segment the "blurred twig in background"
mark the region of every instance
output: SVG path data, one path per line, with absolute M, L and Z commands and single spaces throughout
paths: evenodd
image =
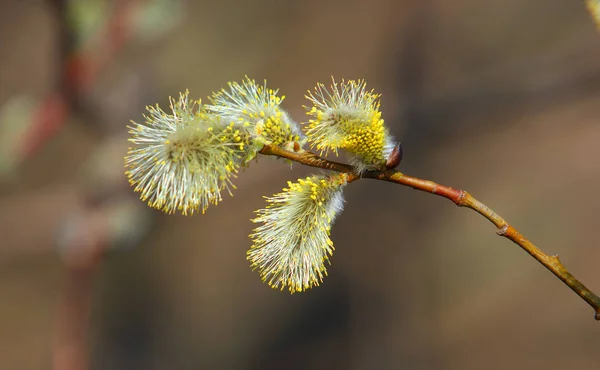
M 82 30 L 76 28 L 73 16 L 73 2 L 62 0 L 54 0 L 50 2 L 58 19 L 61 47 L 59 68 L 63 71 L 58 74 L 57 89 L 46 98 L 37 109 L 29 131 L 24 137 L 17 154 L 21 160 L 31 155 L 64 124 L 66 117 L 70 112 L 80 110 L 82 106 L 81 102 L 104 68 L 108 66 L 118 51 L 131 36 L 131 17 L 136 1 L 121 1 L 116 3 L 114 8 L 107 16 L 98 31 L 93 34 L 93 38 L 81 42 Z M 110 231 L 107 227 L 106 217 L 92 217 L 91 221 L 86 223 L 87 214 L 83 212 L 80 222 L 73 227 L 72 235 L 63 239 L 62 249 L 67 273 L 62 300 L 57 315 L 53 368 L 57 370 L 85 370 L 89 368 L 88 338 L 94 276 L 107 242 Z M 89 211 L 102 214 L 97 205 L 91 204 Z M 93 44 L 94 48 L 86 47 L 89 44 Z
M 101 26 L 86 43 L 78 42 L 78 31 L 74 25 L 72 12 L 73 2 L 65 0 L 48 0 L 53 6 L 58 19 L 60 35 L 60 65 L 61 73 L 57 74 L 60 78 L 57 82 L 57 90 L 45 98 L 35 110 L 34 118 L 17 154 L 21 158 L 25 158 L 34 154 L 44 142 L 59 130 L 64 123 L 67 114 L 71 111 L 80 108 L 81 100 L 103 71 L 111 62 L 117 53 L 131 37 L 131 23 L 137 0 L 118 1 L 108 14 Z M 85 47 L 89 44 L 93 44 L 93 48 Z
M 50 0 L 46 2 L 57 25 L 59 49 L 54 86 L 51 92 L 37 104 L 29 96 L 13 96 L 0 110 L 0 129 L 2 140 L 0 151 L 0 181 L 13 176 L 21 164 L 35 155 L 65 124 L 73 113 L 85 123 L 103 123 L 91 113 L 96 102 L 91 93 L 103 75 L 113 63 L 120 50 L 135 36 L 151 38 L 166 32 L 177 13 L 176 1 L 145 1 L 125 0 L 108 2 L 95 0 Z M 106 248 L 133 246 L 144 235 L 149 219 L 148 210 L 133 202 L 125 187 L 120 168 L 120 157 L 122 128 L 114 136 L 106 135 L 107 129 L 99 126 L 105 137 L 92 152 L 91 158 L 85 162 L 79 188 L 69 190 L 69 198 L 77 204 L 61 205 L 69 209 L 59 229 L 57 243 L 66 270 L 65 285 L 57 315 L 53 365 L 56 370 L 81 370 L 89 368 L 88 332 L 94 277 Z M 161 16 L 162 22 L 154 22 L 165 6 L 172 6 L 170 16 Z M 10 250 L 4 250 L 5 254 L 10 255 Z

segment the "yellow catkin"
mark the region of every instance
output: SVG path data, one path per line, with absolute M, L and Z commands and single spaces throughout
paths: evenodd
M 258 269 L 263 281 L 273 288 L 283 290 L 287 288 L 290 292 L 300 292 L 320 284 L 326 273 L 325 264 L 333 252 L 333 244 L 329 236 L 332 223 L 341 210 L 343 205 L 342 188 L 346 183 L 348 175 L 339 174 L 331 176 L 314 176 L 288 183 L 282 192 L 267 198 L 267 207 L 257 212 L 259 216 L 252 221 L 260 224 L 250 236 L 254 244 L 248 252 L 248 258 L 252 267 Z
M 247 136 L 233 130 L 233 125 L 223 125 L 219 117 L 204 112 L 199 101 L 189 101 L 187 90 L 178 100 L 170 99 L 172 113 L 168 114 L 157 106 L 147 108 L 149 114 L 145 116 L 146 122 L 129 127 L 130 140 L 135 146 L 130 148 L 125 158 L 126 174 L 135 191 L 140 193 L 140 198 L 152 207 L 168 213 L 180 212 L 184 214 L 192 214 L 199 211 L 204 213 L 210 204 L 215 205 L 222 201 L 221 192 L 226 191 L 231 194 L 231 189 L 235 188 L 231 182 L 240 167 L 242 159 L 247 155 L 244 151 L 244 144 L 250 140 Z
M 337 154 L 338 149 L 342 149 L 350 153 L 353 164 L 360 170 L 382 168 L 393 148 L 393 143 L 380 112 L 379 96 L 371 91 L 366 91 L 366 82 L 352 80 L 338 85 L 334 82 L 331 87 L 331 91 L 327 90 L 323 84 L 319 84 L 314 92 L 309 92 L 307 97 L 314 105 L 307 109 L 307 114 L 312 117 L 308 122 L 306 134 L 311 145 L 324 153 L 331 151 Z
M 276 95 L 279 91 L 267 88 L 266 85 L 259 85 L 252 79 L 247 77 L 240 82 L 229 82 L 229 89 L 223 89 L 210 97 L 212 104 L 207 106 L 209 110 L 238 123 L 240 127 L 264 143 L 284 146 L 290 143 L 297 142 L 301 139 L 300 131 L 297 125 L 280 106 L 285 97 Z

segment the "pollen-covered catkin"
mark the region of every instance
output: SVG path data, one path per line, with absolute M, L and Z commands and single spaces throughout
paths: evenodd
M 337 174 L 329 176 L 314 176 L 288 183 L 288 187 L 279 193 L 267 198 L 267 208 L 257 211 L 258 217 L 252 221 L 260 224 L 250 236 L 254 244 L 248 252 L 248 258 L 253 268 L 258 269 L 263 280 L 273 288 L 282 290 L 287 287 L 290 292 L 302 291 L 320 284 L 326 273 L 326 263 L 333 252 L 333 244 L 329 236 L 332 223 L 343 208 L 343 198 L 342 189 L 347 181 L 347 174 Z
M 159 107 L 147 107 L 149 115 L 145 116 L 145 124 L 132 123 L 129 127 L 130 140 L 135 146 L 130 148 L 125 160 L 129 180 L 135 191 L 140 193 L 140 198 L 151 206 L 168 213 L 179 211 L 187 215 L 200 210 L 203 214 L 210 204 L 216 204 L 222 200 L 221 191 L 225 190 L 230 193 L 234 187 L 231 181 L 237 172 L 246 154 L 249 138 L 232 125 L 224 125 L 220 117 L 203 110 L 199 101 L 189 102 L 187 90 L 177 100 L 170 98 L 170 105 L 172 113 L 168 114 Z
M 227 122 L 233 122 L 237 126 L 251 134 L 255 139 L 263 144 L 272 144 L 284 147 L 293 147 L 293 143 L 301 141 L 301 132 L 298 126 L 280 106 L 286 96 L 277 96 L 278 90 L 268 89 L 266 84 L 258 85 L 255 80 L 246 77 L 241 83 L 235 82 L 228 82 L 229 89 L 223 89 L 210 97 L 211 105 L 207 105 L 207 109 L 221 116 Z
M 381 169 L 385 167 L 385 163 L 395 144 L 384 124 L 380 110 L 379 96 L 372 91 L 366 91 L 366 83 L 362 80 L 348 80 L 338 85 L 333 80 L 330 91 L 322 84 L 318 84 L 314 92 L 309 91 L 306 97 L 312 103 L 312 107 L 305 107 L 308 115 L 312 117 L 309 121 L 306 130 L 307 137 L 312 146 L 324 153 L 331 151 L 337 154 L 338 149 L 344 149 L 349 153 L 351 162 L 359 172 L 371 169 Z

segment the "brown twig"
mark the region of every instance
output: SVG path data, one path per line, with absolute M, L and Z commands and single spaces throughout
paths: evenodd
M 406 175 L 396 170 L 392 169 L 385 171 L 367 171 L 359 175 L 354 170 L 352 166 L 327 160 L 311 152 L 303 151 L 292 152 L 272 145 L 267 145 L 259 152 L 262 154 L 280 157 L 309 166 L 346 173 L 350 175 L 349 181 L 354 181 L 361 178 L 368 178 L 390 182 L 410 187 L 414 189 L 441 196 L 452 201 L 458 206 L 470 208 L 483 216 L 496 226 L 498 235 L 505 237 L 518 245 L 549 270 L 592 307 L 595 311 L 595 319 L 600 321 L 600 298 L 573 276 L 560 261 L 558 256 L 549 256 L 522 235 L 499 215 L 490 208 L 473 197 L 468 192 L 438 184 L 434 182 Z

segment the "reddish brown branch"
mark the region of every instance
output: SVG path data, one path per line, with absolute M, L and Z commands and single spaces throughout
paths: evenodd
M 595 311 L 595 316 L 596 320 L 600 320 L 600 298 L 592 292 L 572 275 L 559 260 L 558 256 L 549 256 L 522 235 L 513 227 L 499 215 L 465 191 L 455 189 L 426 180 L 424 180 L 406 175 L 394 170 L 383 172 L 367 172 L 364 177 L 377 179 L 392 182 L 411 187 L 415 189 L 442 196 L 451 200 L 459 206 L 469 208 L 477 212 L 494 224 L 496 226 L 498 235 L 505 237 L 518 245 L 549 270 L 592 307 Z
M 274 145 L 265 145 L 260 152 L 260 154 L 279 157 L 294 161 L 308 166 L 352 174 L 354 174 L 354 170 L 352 166 L 337 162 L 327 160 L 313 153 L 299 149 L 299 151 L 289 151 Z
M 444 197 L 452 201 L 458 206 L 470 208 L 486 218 L 496 226 L 498 235 L 505 237 L 518 245 L 549 270 L 592 307 L 595 311 L 595 319 L 600 321 L 600 298 L 574 277 L 559 260 L 558 256 L 549 256 L 522 235 L 499 215 L 490 208 L 473 197 L 468 192 L 438 184 L 434 182 L 406 175 L 393 169 L 385 171 L 368 171 L 358 175 L 350 165 L 329 161 L 313 153 L 304 151 L 296 152 L 291 152 L 275 146 L 267 145 L 259 153 L 288 159 L 308 166 L 348 173 L 350 177 L 349 182 L 362 178 L 368 178 L 391 182 Z

